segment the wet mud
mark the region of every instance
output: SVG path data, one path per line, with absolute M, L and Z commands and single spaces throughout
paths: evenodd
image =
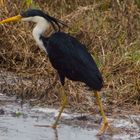
M 40 127 L 46 125 L 51 125 L 54 121 L 57 115 L 59 110 L 57 109 L 50 108 L 44 107 L 40 107 L 36 106 L 32 107 L 28 103 L 21 105 L 21 101 L 16 99 L 16 97 L 8 97 L 2 94 L 0 94 L 0 140 L 67 140 L 103 140 L 139 140 L 140 138 L 140 115 L 126 115 L 120 117 L 120 116 L 113 118 L 109 117 L 109 120 L 113 129 L 113 135 L 110 135 L 110 132 L 108 132 L 104 135 L 102 136 L 98 136 L 96 135 L 98 131 L 101 121 L 100 117 L 98 115 L 82 114 L 74 113 L 70 113 L 66 111 L 62 115 L 61 121 L 57 130 L 53 130 L 52 128 L 48 127 Z

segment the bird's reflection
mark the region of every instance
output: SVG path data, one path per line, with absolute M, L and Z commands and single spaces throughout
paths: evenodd
M 54 140 L 58 140 L 59 139 L 58 136 L 58 130 L 56 129 L 54 129 Z

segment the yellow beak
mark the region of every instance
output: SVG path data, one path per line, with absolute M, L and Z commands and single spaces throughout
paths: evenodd
M 7 22 L 17 21 L 21 20 L 22 16 L 20 15 L 16 15 L 18 16 L 11 17 L 4 20 L 0 21 L 0 24 L 9 23 Z

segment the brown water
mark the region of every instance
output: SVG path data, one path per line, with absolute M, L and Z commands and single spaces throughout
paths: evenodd
M 43 125 L 51 125 L 55 118 L 58 112 L 59 111 L 55 109 L 36 107 L 32 107 L 31 108 L 29 104 L 25 104 L 21 107 L 20 100 L 16 100 L 14 97 L 10 98 L 2 94 L 0 94 L 0 140 L 139 140 L 140 138 L 140 116 L 132 115 L 126 117 L 118 118 L 117 119 L 109 118 L 109 120 L 114 128 L 116 129 L 113 136 L 107 134 L 103 136 L 96 136 L 97 133 L 100 125 L 98 120 L 98 116 L 92 116 L 85 114 L 84 113 L 85 117 L 81 117 L 81 115 L 79 114 L 75 114 L 63 113 L 62 118 L 62 120 L 57 130 L 56 131 L 50 128 L 46 127 L 39 127 L 35 126 L 36 124 Z

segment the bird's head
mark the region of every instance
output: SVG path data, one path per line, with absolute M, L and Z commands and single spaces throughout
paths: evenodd
M 19 15 L 8 18 L 4 20 L 0 21 L 0 25 L 1 24 L 17 21 L 21 21 L 19 20 L 24 21 L 29 21 L 37 23 L 44 21 L 46 21 L 50 23 L 54 29 L 56 32 L 56 30 L 60 30 L 61 26 L 61 25 L 66 26 L 67 26 L 65 23 L 60 20 L 53 17 L 45 13 L 40 10 L 36 9 L 30 9 L 24 12 L 21 12 Z

